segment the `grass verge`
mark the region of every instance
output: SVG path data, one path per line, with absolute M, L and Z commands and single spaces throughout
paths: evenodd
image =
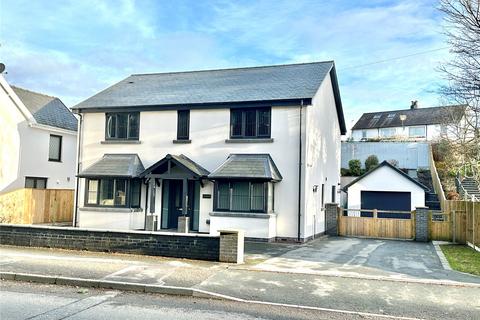
M 467 246 L 461 245 L 442 245 L 440 246 L 450 265 L 453 269 L 459 271 L 476 275 L 480 276 L 480 253 L 471 248 Z

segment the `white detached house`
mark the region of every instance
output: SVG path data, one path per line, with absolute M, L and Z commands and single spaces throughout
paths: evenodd
M 133 75 L 73 107 L 80 116 L 79 187 L 77 191 L 75 222 L 77 226 L 91 228 L 169 231 L 177 229 L 179 217 L 189 216 L 190 231 L 215 234 L 222 229 L 244 229 L 247 238 L 269 241 L 280 240 L 307 240 L 325 231 L 324 203 L 336 201 L 340 175 L 340 137 L 346 131 L 334 63 L 324 62 L 247 68 Z

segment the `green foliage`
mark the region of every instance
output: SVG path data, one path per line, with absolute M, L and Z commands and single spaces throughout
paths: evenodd
M 360 176 L 362 173 L 361 165 L 361 161 L 358 159 L 353 159 L 349 161 L 349 170 L 351 175 L 354 176 Z
M 367 172 L 371 170 L 376 167 L 379 163 L 378 157 L 375 155 L 369 155 L 365 161 L 365 168 Z
M 341 176 L 350 176 L 350 172 L 349 169 L 345 168 L 341 168 Z

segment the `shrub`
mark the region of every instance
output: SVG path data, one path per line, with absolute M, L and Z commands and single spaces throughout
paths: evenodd
M 449 191 L 446 196 L 446 199 L 449 200 L 460 200 L 460 196 L 457 192 L 453 191 Z
M 365 161 L 365 168 L 367 172 L 371 170 L 379 164 L 379 161 L 377 156 L 375 155 L 369 155 Z
M 356 159 L 353 159 L 349 161 L 349 170 L 351 175 L 354 176 L 360 176 L 362 172 L 361 168 L 361 164 L 360 160 Z
M 345 168 L 341 168 L 341 176 L 350 176 L 350 172 L 349 169 Z
M 393 166 L 398 168 L 399 164 L 399 161 L 395 159 L 391 159 L 387 161 L 387 162 Z

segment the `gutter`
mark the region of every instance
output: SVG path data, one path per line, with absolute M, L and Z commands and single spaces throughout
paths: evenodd
M 301 240 L 301 201 L 302 179 L 302 111 L 304 103 L 302 99 L 299 110 L 299 152 L 298 175 L 298 209 L 297 232 L 297 241 L 300 242 Z
M 80 179 L 78 176 L 80 172 L 81 154 L 82 130 L 83 117 L 81 113 L 78 113 L 79 119 L 78 131 L 77 144 L 77 164 L 76 183 L 75 200 L 75 204 L 73 220 L 73 227 L 77 227 L 78 207 L 79 184 Z

